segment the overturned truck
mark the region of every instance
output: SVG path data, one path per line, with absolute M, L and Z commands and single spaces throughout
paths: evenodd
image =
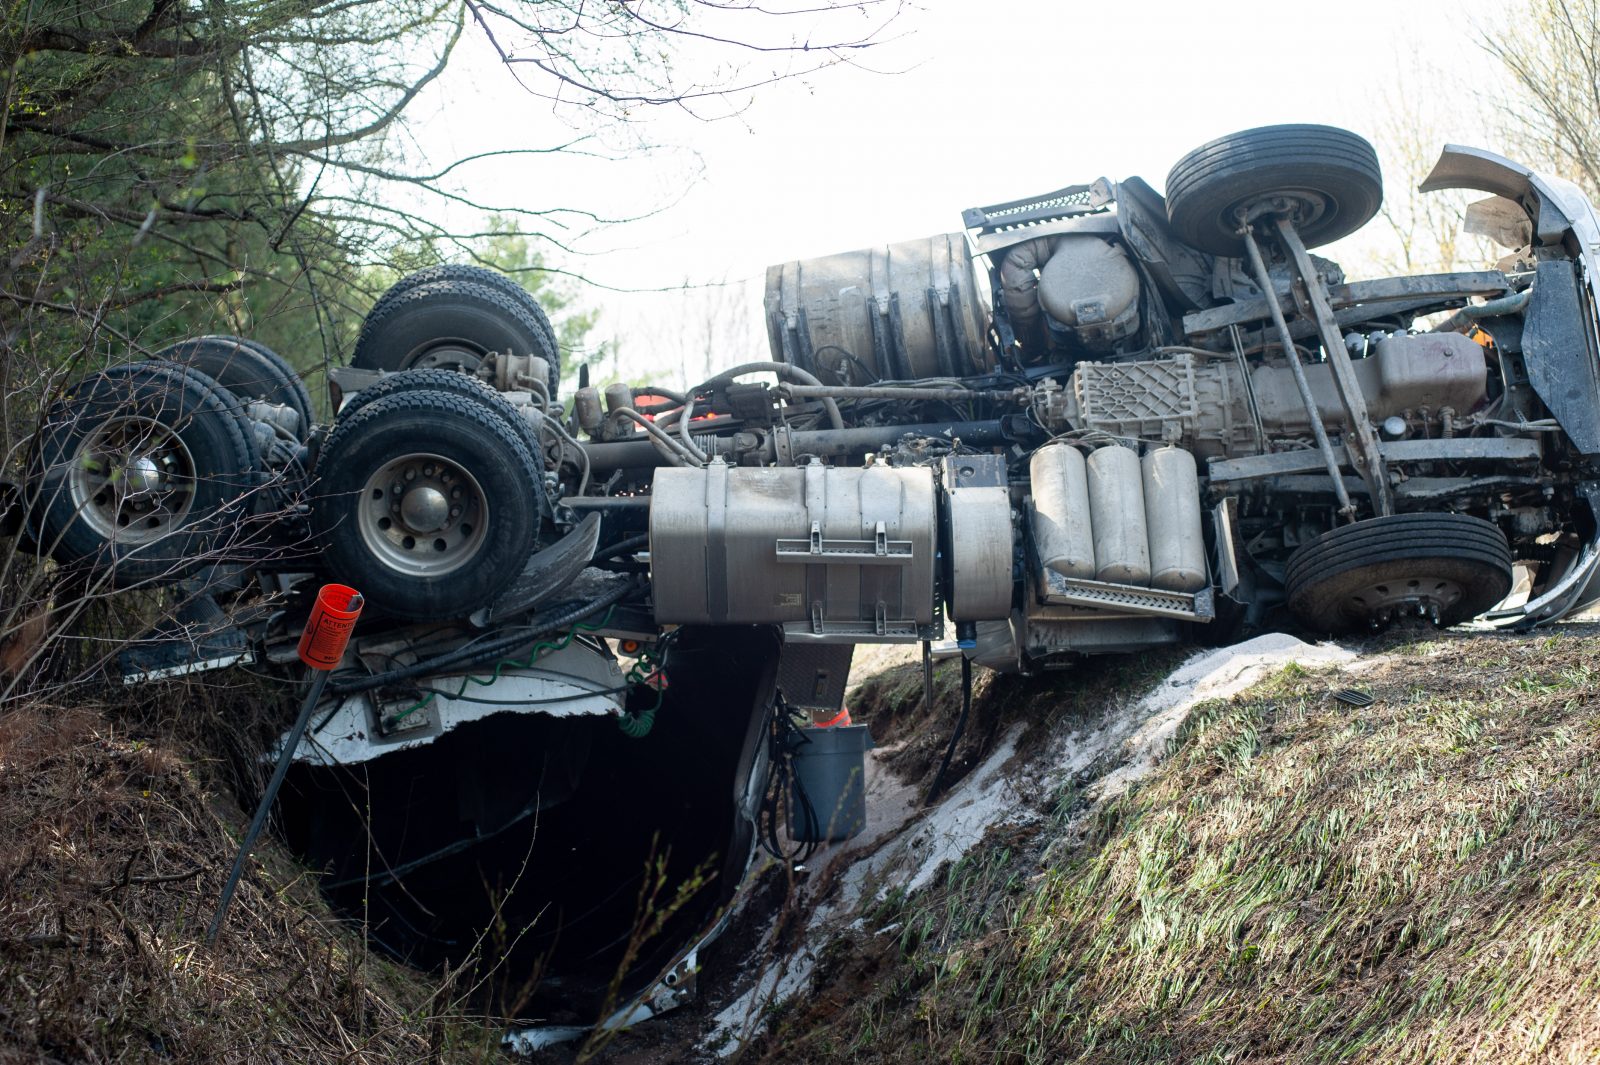
M 771 360 L 735 366 L 685 391 L 578 382 L 569 400 L 550 322 L 519 287 L 478 267 L 436 266 L 396 284 L 369 313 L 351 363 L 331 376 L 332 424 L 313 426 L 310 397 L 282 360 L 244 338 L 201 338 L 83 380 L 45 418 L 17 512 L 35 549 L 117 586 L 175 584 L 182 602 L 173 625 L 122 656 L 130 683 L 251 660 L 288 666 L 315 587 L 329 578 L 360 589 L 370 606 L 297 760 L 282 831 L 323 877 L 324 890 L 399 958 L 436 965 L 487 952 L 501 961 L 506 1011 L 551 1013 L 512 993 L 535 983 L 579 1021 L 607 1002 L 618 1024 L 684 1000 L 703 944 L 718 931 L 778 799 L 772 782 L 805 728 L 837 712 L 855 643 L 944 641 L 972 662 L 1000 671 L 1049 670 L 1080 658 L 1286 626 L 1324 633 L 1368 631 L 1401 620 L 1529 626 L 1556 621 L 1600 596 L 1600 396 L 1594 208 L 1575 188 L 1480 150 L 1449 146 L 1422 187 L 1481 190 L 1467 222 L 1508 252 L 1492 269 L 1354 281 L 1310 250 L 1357 230 L 1379 210 L 1381 177 L 1370 145 L 1338 128 L 1281 125 L 1231 134 L 1186 154 L 1168 175 L 1165 198 L 1139 178 L 1071 186 L 1043 196 L 965 211 L 962 232 L 772 267 L 765 296 Z M 825 796 L 801 796 L 797 839 L 841 836 Z

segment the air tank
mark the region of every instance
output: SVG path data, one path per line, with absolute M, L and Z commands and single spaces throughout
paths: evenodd
M 1132 450 L 1121 446 L 1106 446 L 1092 452 L 1086 463 L 1096 574 L 1097 580 L 1132 585 L 1148 585 L 1151 573 L 1144 494 L 1139 456 Z
M 1066 444 L 1051 444 L 1034 451 L 1030 461 L 1030 479 L 1034 510 L 1033 523 L 1034 538 L 1040 566 L 1070 578 L 1093 579 L 1096 572 L 1086 461 L 1079 448 Z
M 593 434 L 598 430 L 604 420 L 599 389 L 593 386 L 584 386 L 575 392 L 573 401 L 575 417 L 581 429 L 588 433 Z
M 1193 592 L 1205 587 L 1208 581 L 1201 523 L 1198 477 L 1195 459 L 1188 450 L 1169 446 L 1149 451 L 1142 460 L 1143 497 L 1149 547 L 1149 582 L 1151 587 L 1170 591 Z
M 624 382 L 616 382 L 605 387 L 603 394 L 606 409 L 608 413 L 626 408 L 630 410 L 633 406 L 633 391 L 631 386 Z

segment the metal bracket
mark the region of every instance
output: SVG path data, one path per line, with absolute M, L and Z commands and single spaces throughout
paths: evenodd
M 888 540 L 881 522 L 874 539 L 822 539 L 819 528 L 814 522 L 811 536 L 807 540 L 782 538 L 775 540 L 776 557 L 779 562 L 805 564 L 836 562 L 857 565 L 909 565 L 914 561 L 913 542 L 908 540 Z
M 1349 449 L 1352 463 L 1369 489 L 1378 516 L 1394 513 L 1393 496 L 1386 467 L 1353 364 L 1340 336 L 1325 283 L 1316 270 L 1291 218 L 1283 213 L 1273 219 L 1279 240 L 1289 255 L 1293 271 L 1311 306 L 1326 356 L 1332 370 L 1336 386 L 1349 419 L 1349 428 L 1353 441 Z
M 924 628 L 912 620 L 877 617 L 871 620 L 824 620 L 818 611 L 809 621 L 783 623 L 784 642 L 807 642 L 823 644 L 862 643 L 914 643 L 924 638 Z

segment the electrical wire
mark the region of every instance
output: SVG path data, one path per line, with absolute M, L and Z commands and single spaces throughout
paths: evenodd
M 968 719 L 972 701 L 972 669 L 971 660 L 964 655 L 961 659 L 962 667 L 962 703 L 957 721 L 939 768 L 935 775 L 923 805 L 928 806 L 936 799 L 942 789 L 943 779 L 950 765 Z
M 566 649 L 581 631 L 594 632 L 606 627 L 615 608 L 613 604 L 599 623 L 592 624 L 574 623 L 561 639 L 553 641 L 538 640 L 524 659 L 508 658 L 497 661 L 487 679 L 464 673 L 459 689 L 453 693 L 428 687 L 419 688 L 427 693 L 424 698 L 385 720 L 385 728 L 392 728 L 417 711 L 431 704 L 437 693 L 464 701 L 463 696 L 469 685 L 490 686 L 500 679 L 505 668 L 529 669 L 541 656 Z M 538 701 L 529 699 L 530 704 Z
M 762 846 L 774 859 L 791 864 L 803 864 L 815 853 L 821 833 L 821 822 L 800 778 L 795 772 L 793 763 L 797 750 L 811 742 L 795 724 L 792 714 L 780 690 L 774 697 L 769 726 L 769 760 L 771 778 L 761 809 L 765 829 L 758 835 Z M 778 837 L 779 807 L 784 794 L 789 795 L 791 830 L 797 813 L 802 814 L 799 846 L 786 851 Z M 800 810 L 792 808 L 797 798 Z
M 322 890 L 329 891 L 362 883 L 375 887 L 382 887 L 397 881 L 406 874 L 431 863 L 492 839 L 525 820 L 539 810 L 541 805 L 541 793 L 536 791 L 533 800 L 507 821 L 488 832 L 462 838 L 419 857 L 389 868 L 382 873 L 362 874 L 329 884 L 322 885 Z
M 344 707 L 349 697 L 342 694 L 336 701 L 334 707 L 317 723 L 311 727 L 311 735 L 315 736 L 319 734 Z
M 603 549 L 594 556 L 590 563 L 611 559 L 621 555 L 634 553 L 640 548 L 648 546 L 650 538 L 648 533 L 642 533 L 620 541 Z
M 641 589 L 639 582 L 627 581 L 593 600 L 519 627 L 516 633 L 475 647 L 468 646 L 400 668 L 347 681 L 330 679 L 328 687 L 331 694 L 356 694 L 454 667 L 468 668 L 496 658 L 548 633 L 563 630 L 618 603 Z
M 676 636 L 675 631 L 657 642 L 656 651 L 644 650 L 637 657 L 627 676 L 630 685 L 642 685 L 652 688 L 656 694 L 655 704 L 645 710 L 634 712 L 624 712 L 618 719 L 619 728 L 628 738 L 641 739 L 650 733 L 654 726 L 656 714 L 665 700 L 665 675 L 666 661 L 672 650 Z

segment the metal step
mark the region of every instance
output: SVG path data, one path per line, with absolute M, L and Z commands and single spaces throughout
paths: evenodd
M 1213 593 L 1209 587 L 1192 594 L 1116 583 L 1066 577 L 1048 569 L 1044 574 L 1045 583 L 1039 590 L 1042 601 L 1048 604 L 1094 607 L 1129 614 L 1151 615 L 1200 622 L 1209 622 L 1215 615 Z

